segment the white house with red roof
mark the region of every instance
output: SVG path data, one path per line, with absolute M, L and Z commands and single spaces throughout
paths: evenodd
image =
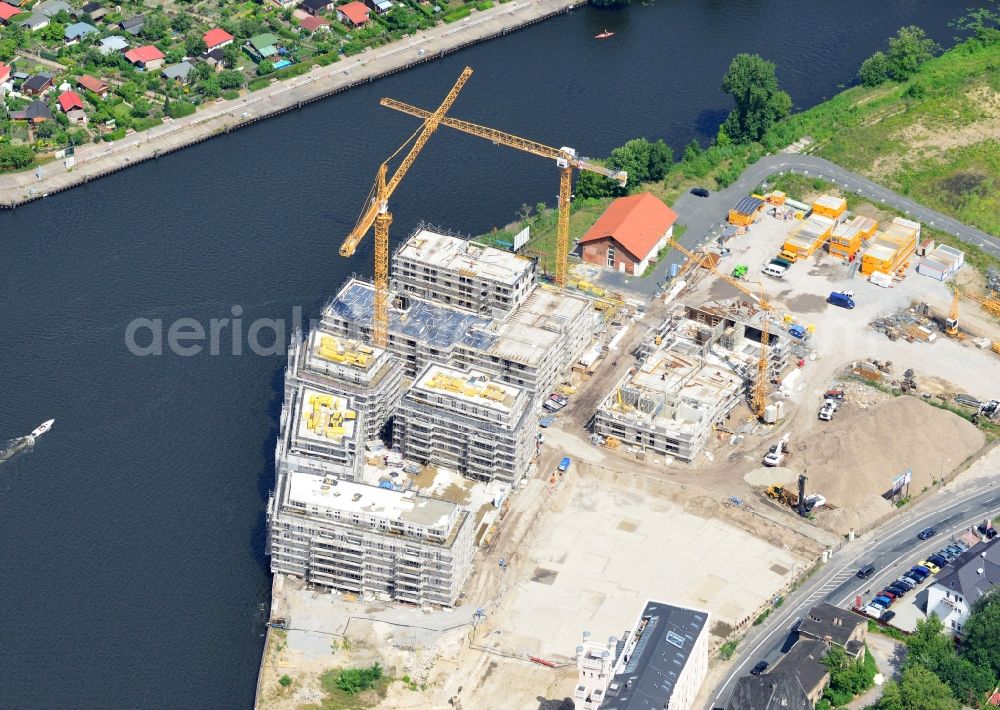
M 672 235 L 677 213 L 651 193 L 641 193 L 616 199 L 580 240 L 583 261 L 633 275 L 640 275 L 645 271 L 651 260 L 661 250 Z
M 356 27 L 364 25 L 369 22 L 369 8 L 362 2 L 356 0 L 340 6 L 336 8 L 338 20 L 352 27 Z
M 0 94 L 4 94 L 10 92 L 13 87 L 13 82 L 11 68 L 0 61 Z
M 156 47 L 152 45 L 146 45 L 144 46 L 135 48 L 128 51 L 124 55 L 127 60 L 139 68 L 144 70 L 157 69 L 161 67 L 165 59 L 165 55 Z
M 207 48 L 207 52 L 222 48 L 234 42 L 235 38 L 231 34 L 220 28 L 215 28 L 206 32 L 203 37 L 205 43 Z
M 77 92 L 72 90 L 68 90 L 59 95 L 58 99 L 59 107 L 65 114 L 74 109 L 84 109 L 84 102 Z

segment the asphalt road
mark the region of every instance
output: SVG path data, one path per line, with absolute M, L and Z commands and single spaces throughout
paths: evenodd
M 692 248 L 720 235 L 724 229 L 727 212 L 739 199 L 751 193 L 762 183 L 774 175 L 790 172 L 817 177 L 838 185 L 842 190 L 864 196 L 877 205 L 884 205 L 902 211 L 919 222 L 954 235 L 966 243 L 977 246 L 994 255 L 1000 256 L 1000 237 L 992 235 L 920 204 L 866 178 L 819 157 L 795 154 L 778 154 L 765 157 L 746 169 L 737 181 L 723 190 L 711 192 L 709 198 L 700 198 L 685 192 L 672 206 L 680 216 L 678 221 L 688 228 L 679 241 L 687 247 Z M 651 295 L 668 272 L 671 263 L 683 263 L 684 256 L 675 251 L 659 263 L 652 277 L 640 279 L 632 278 L 628 284 L 619 284 L 630 291 Z
M 869 589 L 876 590 L 897 578 L 919 560 L 944 546 L 951 536 L 1000 512 L 1000 485 L 995 481 L 979 480 L 958 488 L 947 489 L 915 506 L 912 510 L 859 540 L 844 547 L 831 561 L 788 598 L 786 602 L 761 625 L 753 628 L 741 641 L 727 674 L 712 692 L 709 708 L 724 708 L 733 690 L 737 678 L 747 674 L 755 663 L 764 659 L 772 666 L 794 641 L 796 624 L 812 606 L 824 602 L 844 607 L 854 596 Z M 862 565 L 871 562 L 878 572 L 867 580 L 857 579 L 856 572 Z M 917 533 L 926 526 L 936 527 L 937 535 L 925 542 L 917 539 Z

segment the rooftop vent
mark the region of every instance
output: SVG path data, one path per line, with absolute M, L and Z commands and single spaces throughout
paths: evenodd
M 679 648 L 683 648 L 684 644 L 684 638 L 672 631 L 668 631 L 666 635 L 666 641 L 671 644 Z

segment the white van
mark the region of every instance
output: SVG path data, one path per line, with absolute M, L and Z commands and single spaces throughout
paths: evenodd
M 782 279 L 788 268 L 769 263 L 763 267 L 761 271 L 765 275 L 780 279 Z

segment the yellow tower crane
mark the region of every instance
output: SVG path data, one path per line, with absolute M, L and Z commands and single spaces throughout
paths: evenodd
M 758 283 L 759 289 L 759 295 L 755 293 L 743 283 L 721 272 L 704 256 L 700 256 L 689 250 L 675 240 L 669 239 L 668 244 L 687 256 L 689 260 L 699 264 L 743 293 L 754 299 L 767 314 L 761 319 L 761 344 L 758 362 L 758 371 L 751 395 L 751 409 L 758 418 L 763 417 L 767 405 L 768 387 L 768 354 L 770 321 L 774 314 L 773 306 L 768 302 L 762 285 Z
M 445 126 L 492 141 L 493 143 L 513 148 L 555 161 L 560 170 L 560 182 L 557 231 L 555 282 L 561 288 L 565 286 L 567 276 L 569 244 L 569 224 L 573 169 L 584 170 L 600 174 L 615 180 L 624 187 L 627 182 L 627 172 L 610 169 L 584 158 L 578 157 L 576 150 L 568 147 L 555 148 L 491 128 L 446 116 L 442 121 Z M 380 103 L 384 106 L 427 120 L 432 114 L 427 111 L 390 98 L 383 98 Z
M 960 294 L 958 288 L 953 288 L 953 298 L 948 318 L 946 321 L 946 328 L 945 333 L 950 337 L 955 338 L 959 337 L 958 325 L 959 309 L 959 304 Z
M 408 139 L 389 159 L 393 158 L 412 140 L 412 146 L 391 178 L 387 180 L 388 160 L 380 165 L 370 196 L 370 203 L 340 247 L 340 256 L 349 257 L 354 254 L 357 246 L 374 224 L 375 238 L 373 341 L 376 346 L 384 347 L 388 346 L 388 285 L 389 263 L 389 227 L 392 221 L 392 215 L 388 210 L 388 200 L 400 183 L 431 135 L 438 127 L 474 70 L 466 67 L 437 110 L 427 115 L 421 129 Z

